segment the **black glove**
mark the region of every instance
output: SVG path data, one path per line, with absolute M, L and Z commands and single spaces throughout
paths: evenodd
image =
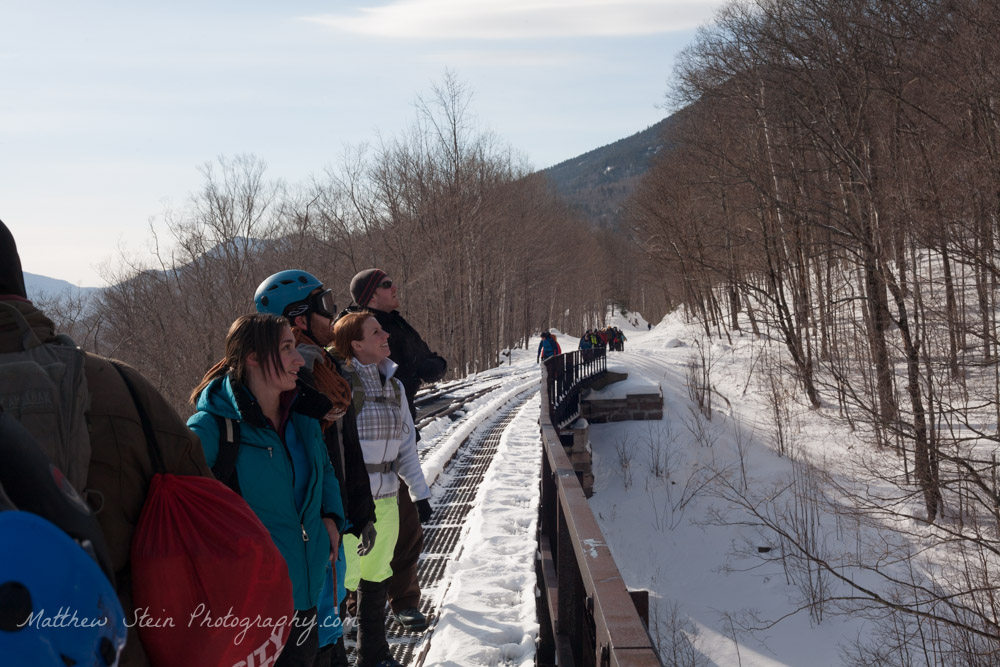
M 420 378 L 422 382 L 435 382 L 442 379 L 445 375 L 447 371 L 447 363 L 445 359 L 435 354 L 431 356 L 427 357 L 420 362 L 416 369 L 416 375 Z
M 358 556 L 365 556 L 373 549 L 377 533 L 374 525 L 372 521 L 369 521 L 362 530 L 359 539 L 359 543 L 357 547 L 357 552 Z
M 430 503 L 428 499 L 422 499 L 415 502 L 416 507 L 420 523 L 423 524 L 427 523 L 430 519 L 433 511 Z

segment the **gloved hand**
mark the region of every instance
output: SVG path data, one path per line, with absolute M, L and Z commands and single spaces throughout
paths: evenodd
M 421 360 L 417 366 L 415 374 L 425 383 L 435 382 L 442 379 L 447 372 L 447 363 L 445 359 L 433 353 L 431 355 Z
M 423 524 L 429 521 L 433 511 L 429 500 L 425 498 L 415 502 L 415 506 L 417 511 L 420 523 Z
M 373 522 L 369 521 L 362 530 L 359 539 L 359 543 L 357 547 L 357 552 L 358 556 L 365 556 L 373 549 L 377 533 Z

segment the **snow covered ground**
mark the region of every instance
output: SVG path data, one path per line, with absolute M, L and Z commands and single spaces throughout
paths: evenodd
M 591 504 L 629 588 L 650 590 L 650 630 L 666 665 L 840 665 L 842 644 L 868 632 L 863 619 L 847 615 L 815 615 L 801 608 L 812 579 L 781 562 L 773 536 L 740 522 L 740 515 L 714 490 L 722 479 L 750 491 L 784 488 L 794 472 L 794 461 L 835 452 L 851 445 L 852 437 L 820 411 L 810 411 L 791 400 L 784 406 L 794 430 L 778 445 L 772 406 L 761 387 L 761 355 L 781 345 L 753 336 L 732 340 L 732 345 L 703 340 L 703 330 L 673 314 L 650 330 L 636 314 L 609 320 L 627 334 L 626 352 L 609 353 L 609 367 L 628 372 L 629 380 L 604 391 L 613 394 L 661 388 L 664 399 L 664 418 L 656 422 L 625 422 L 591 425 L 595 486 Z M 437 478 L 464 438 L 492 424 L 501 408 L 532 396 L 518 411 L 480 491 L 459 555 L 446 572 L 441 586 L 432 592 L 439 615 L 424 665 L 531 665 L 536 634 L 534 562 L 540 459 L 537 394 L 530 393 L 541 375 L 535 359 L 536 338 L 530 350 L 514 350 L 510 364 L 476 376 L 475 383 L 501 382 L 500 387 L 477 401 L 461 422 L 433 424 L 425 429 L 421 449 L 429 482 Z M 687 375 L 692 358 L 705 359 L 716 389 L 710 421 L 698 412 L 689 394 Z M 576 348 L 579 339 L 559 333 L 559 341 L 565 352 Z

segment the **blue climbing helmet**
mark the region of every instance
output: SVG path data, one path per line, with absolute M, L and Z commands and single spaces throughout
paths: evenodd
M 286 270 L 274 274 L 265 279 L 256 290 L 254 301 L 258 312 L 287 317 L 291 320 L 298 316 L 314 312 L 331 319 L 335 317 L 336 309 L 331 290 L 322 290 L 323 284 L 312 274 L 299 270 Z M 313 294 L 318 287 L 321 291 Z
M 0 543 L 11 545 L 0 550 L 0 652 L 5 664 L 56 667 L 71 665 L 101 667 L 116 666 L 125 643 L 127 631 L 123 610 L 110 582 L 94 559 L 74 540 L 48 520 L 29 512 L 14 510 L 0 487 L 0 495 L 5 497 L 0 513 Z

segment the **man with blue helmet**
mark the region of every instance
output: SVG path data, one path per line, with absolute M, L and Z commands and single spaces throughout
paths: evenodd
M 336 308 L 330 291 L 312 274 L 299 270 L 285 270 L 268 277 L 258 287 L 254 300 L 258 312 L 284 316 L 292 323 L 297 348 L 306 363 L 300 371 L 300 378 L 326 395 L 335 406 L 321 421 L 329 455 L 339 479 L 345 510 L 351 526 L 346 530 L 360 539 L 359 553 L 368 553 L 374 545 L 375 535 L 374 521 L 375 509 L 357 430 L 351 385 L 344 377 L 339 360 L 327 349 L 332 341 L 332 322 Z M 320 650 L 317 665 L 347 666 L 338 608 L 345 595 L 344 585 L 346 562 L 342 546 L 336 564 L 336 592 L 333 588 L 333 576 L 327 577 L 318 608 Z

